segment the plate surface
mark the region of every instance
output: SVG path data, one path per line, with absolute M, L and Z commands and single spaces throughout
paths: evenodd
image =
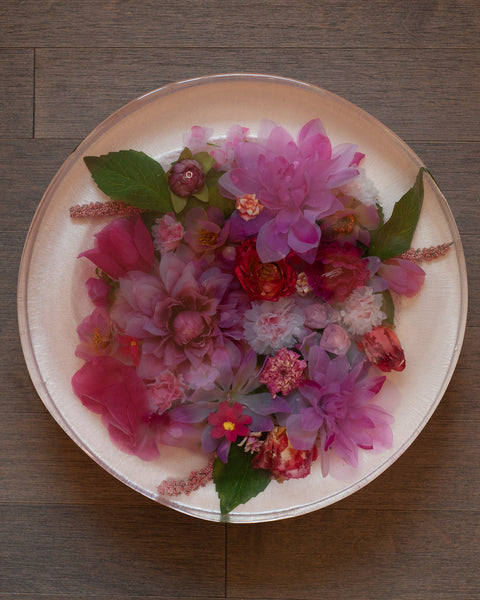
M 320 117 L 334 146 L 342 142 L 356 143 L 366 156 L 362 164 L 376 185 L 387 217 L 395 201 L 412 185 L 422 162 L 402 140 L 371 116 L 349 102 L 322 89 L 294 80 L 262 75 L 236 74 L 212 76 L 168 85 L 131 102 L 101 123 L 70 155 L 51 182 L 35 214 L 26 241 L 19 274 L 18 315 L 23 350 L 32 381 L 47 409 L 71 438 L 104 469 L 140 493 L 184 513 L 214 521 L 222 520 L 213 483 L 188 496 L 170 499 L 158 497 L 156 487 L 167 477 L 181 478 L 203 464 L 203 458 L 181 449 L 162 447 L 162 458 L 149 463 L 123 453 L 112 444 L 98 416 L 88 411 L 72 393 L 71 378 L 84 362 L 74 356 L 77 341 L 76 326 L 92 309 L 82 284 L 93 270 L 91 264 L 75 259 L 80 252 L 92 246 L 92 235 L 106 224 L 105 220 L 71 220 L 68 207 L 103 199 L 83 162 L 83 156 L 131 148 L 141 150 L 165 164 L 172 153 L 182 150 L 182 137 L 194 124 L 214 128 L 214 135 L 221 138 L 233 123 L 248 127 L 254 136 L 262 118 L 268 117 L 295 135 L 308 120 Z M 393 448 L 377 454 L 360 450 L 360 465 L 356 470 L 335 462 L 328 477 L 322 478 L 319 461 L 315 462 L 309 478 L 270 484 L 262 494 L 234 510 L 228 517 L 229 522 L 255 522 L 275 520 L 313 511 L 350 495 L 378 476 L 404 452 L 424 427 L 445 392 L 458 359 L 466 324 L 467 288 L 465 261 L 458 231 L 447 203 L 437 186 L 425 176 L 425 200 L 413 245 L 420 248 L 453 241 L 453 245 L 445 257 L 423 265 L 427 273 L 425 284 L 416 298 L 404 300 L 397 313 L 397 332 L 405 351 L 407 367 L 404 372 L 390 374 L 377 402 L 393 412 Z

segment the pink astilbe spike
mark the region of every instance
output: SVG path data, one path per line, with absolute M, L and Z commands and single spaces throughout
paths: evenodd
M 80 204 L 70 207 L 70 217 L 73 218 L 101 217 L 109 216 L 128 215 L 135 215 L 144 212 L 142 209 L 136 208 L 119 201 L 110 201 L 108 202 L 96 202 L 80 205 Z
M 183 494 L 188 495 L 193 492 L 204 486 L 213 479 L 213 468 L 214 458 L 212 458 L 206 466 L 201 469 L 191 472 L 187 479 L 181 480 L 164 480 L 157 488 L 159 495 L 166 496 L 177 496 Z
M 399 258 L 411 261 L 411 262 L 418 263 L 425 261 L 429 262 L 446 254 L 450 248 L 453 242 L 449 243 L 446 243 L 435 246 L 432 246 L 428 248 L 417 249 L 411 248 L 407 251 L 401 254 Z

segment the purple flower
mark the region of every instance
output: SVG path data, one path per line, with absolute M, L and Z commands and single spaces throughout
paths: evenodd
M 217 267 L 202 269 L 200 264 L 193 260 L 187 249 L 183 247 L 183 252 L 168 253 L 163 256 L 157 269 L 151 274 L 132 272 L 119 280 L 120 287 L 111 311 L 113 320 L 128 334 L 142 342 L 142 353 L 139 366 L 141 376 L 148 379 L 155 379 L 156 374 L 165 369 L 186 370 L 191 366 L 198 369 L 203 363 L 210 364 L 212 355 L 216 348 L 235 345 L 240 334 L 237 319 L 242 318 L 239 309 L 242 301 L 229 290 L 233 275 L 224 273 Z M 232 311 L 236 312 L 236 320 L 229 316 Z
M 369 449 L 390 447 L 392 440 L 390 425 L 394 419 L 372 400 L 382 387 L 386 377 L 369 377 L 369 364 L 361 354 L 357 354 L 351 364 L 346 356 L 336 356 L 332 360 L 318 344 L 312 344 L 306 353 L 308 365 L 308 378 L 301 382 L 297 392 L 292 393 L 289 398 L 293 413 L 284 420 L 292 446 L 298 449 L 309 449 L 319 437 L 323 473 L 328 474 L 329 450 L 335 451 L 344 461 L 353 466 L 358 466 L 358 448 Z
M 94 277 L 92 277 L 87 280 L 85 284 L 87 288 L 89 296 L 95 306 L 105 308 L 109 306 L 110 302 L 109 296 L 110 292 L 110 287 L 106 281 L 102 279 Z
M 109 276 L 114 279 L 118 279 L 130 271 L 136 271 L 149 272 L 153 263 L 154 253 L 153 242 L 148 230 L 138 215 L 134 219 L 122 218 L 113 221 L 95 235 L 95 247 L 82 253 L 78 257 L 86 257 Z
M 197 389 L 190 397 L 188 402 L 179 407 L 172 410 L 170 414 L 173 420 L 182 423 L 204 423 L 205 428 L 202 437 L 202 450 L 207 453 L 216 450 L 219 458 L 226 463 L 231 442 L 227 439 L 216 439 L 211 436 L 212 426 L 207 420 L 210 414 L 217 411 L 220 403 L 227 402 L 231 405 L 237 403 L 243 407 L 243 414 L 252 418 L 248 428 L 253 432 L 270 431 L 275 427 L 271 416 L 277 412 L 288 413 L 290 408 L 287 402 L 280 398 L 273 398 L 269 392 L 255 392 L 261 385 L 256 355 L 251 349 L 243 359 L 239 368 L 233 369 L 227 352 L 220 350 L 215 352 L 213 361 L 219 373 L 213 389 Z
M 358 175 L 355 146 L 346 144 L 333 149 L 320 121 L 316 119 L 309 122 L 301 129 L 296 142 L 285 129 L 269 121 L 263 121 L 260 127 L 257 141 L 240 142 L 235 145 L 237 167 L 228 172 L 220 178 L 219 183 L 225 194 L 235 199 L 246 194 L 254 194 L 264 207 L 257 236 L 257 249 L 262 262 L 273 262 L 285 257 L 292 250 L 309 262 L 313 262 L 322 231 L 316 221 L 344 207 L 332 193 L 331 189 L 342 185 Z

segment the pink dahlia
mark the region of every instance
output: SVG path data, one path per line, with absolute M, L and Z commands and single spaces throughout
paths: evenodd
M 240 336 L 238 320 L 241 301 L 234 293 L 229 291 L 232 276 L 215 267 L 203 270 L 186 251 L 183 256 L 177 252 L 164 255 L 157 270 L 150 274 L 133 272 L 120 279 L 120 287 L 111 310 L 112 317 L 125 333 L 138 339 L 142 344 L 139 372 L 143 378 L 152 379 L 164 369 L 199 368 L 203 363 L 210 364 L 213 351 L 217 348 L 233 345 Z M 235 319 L 230 315 L 235 312 Z
M 354 178 L 358 173 L 355 146 L 346 144 L 333 148 L 320 121 L 316 119 L 309 122 L 301 129 L 296 142 L 286 130 L 269 121 L 262 121 L 256 141 L 241 141 L 235 145 L 236 166 L 220 178 L 219 185 L 227 196 L 234 199 L 253 193 L 264 207 L 257 227 L 257 249 L 262 262 L 272 262 L 282 259 L 292 250 L 309 262 L 313 262 L 322 231 L 316 221 L 342 209 L 342 205 L 330 190 Z
M 86 257 L 109 276 L 114 279 L 118 279 L 130 271 L 136 271 L 149 272 L 153 263 L 154 255 L 154 249 L 152 239 L 148 230 L 138 215 L 134 219 L 122 218 L 113 221 L 95 235 L 95 247 L 82 253 L 78 257 Z

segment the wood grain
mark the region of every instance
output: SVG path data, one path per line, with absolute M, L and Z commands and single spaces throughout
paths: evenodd
M 34 70 L 34 52 L 31 48 L 25 49 L 0 48 L 0 138 L 27 138 L 32 136 L 33 126 Z
M 479 78 L 472 76 L 480 70 L 480 54 L 467 50 L 445 50 L 441 52 L 429 49 L 402 50 L 380 49 L 349 49 L 293 48 L 262 52 L 246 47 L 240 54 L 236 49 L 224 48 L 220 50 L 221 68 L 211 60 L 211 49 L 186 48 L 176 49 L 174 64 L 167 60 L 168 51 L 164 49 L 99 49 L 81 48 L 65 53 L 50 48 L 38 49 L 36 55 L 36 111 L 35 136 L 39 138 L 52 137 L 83 137 L 103 119 L 130 100 L 168 83 L 218 72 L 237 72 L 242 71 L 281 75 L 307 81 L 340 95 L 366 110 L 403 138 L 433 141 L 480 141 L 479 115 L 477 105 L 480 89 Z M 117 72 L 122 76 L 112 80 L 110 72 Z
M 96 0 L 68 1 L 48 0 L 40 3 L 35 0 L 3 0 L 1 5 L 3 25 L 0 40 L 0 45 L 38 47 L 52 46 L 69 48 L 81 46 L 126 48 L 139 47 L 145 48 L 156 47 L 176 49 L 186 47 L 237 48 L 320 47 L 381 48 L 385 47 L 404 48 L 467 48 L 478 46 L 479 24 L 475 16 L 478 12 L 478 4 L 473 0 L 438 0 L 434 2 L 411 2 L 393 3 L 388 0 L 380 0 L 360 5 L 344 0 L 305 1 L 294 3 L 283 0 L 270 0 L 260 3 L 250 0 L 240 3 L 229 0 L 194 0 L 183 6 L 170 2 L 151 0 L 107 0 L 101 3 Z
M 0 600 L 151 600 L 155 599 L 308 600 L 474 600 L 480 589 L 480 447 L 477 440 L 480 421 L 480 311 L 477 304 L 480 292 L 479 193 L 480 135 L 478 101 L 480 89 L 480 6 L 476 0 L 369 0 L 360 4 L 345 0 L 245 2 L 198 0 L 185 4 L 153 0 L 46 0 L 0 1 L 0 331 Z M 367 110 L 405 140 L 432 171 L 450 205 L 462 239 L 469 279 L 469 311 L 464 343 L 455 372 L 439 406 L 417 439 L 387 471 L 355 494 L 327 508 L 294 519 L 255 525 L 222 525 L 194 519 L 147 500 L 105 472 L 70 440 L 43 406 L 31 382 L 21 352 L 16 315 L 16 283 L 23 244 L 34 212 L 55 172 L 84 136 L 107 116 L 137 96 L 172 81 L 221 72 L 245 71 L 290 76 L 329 89 Z

